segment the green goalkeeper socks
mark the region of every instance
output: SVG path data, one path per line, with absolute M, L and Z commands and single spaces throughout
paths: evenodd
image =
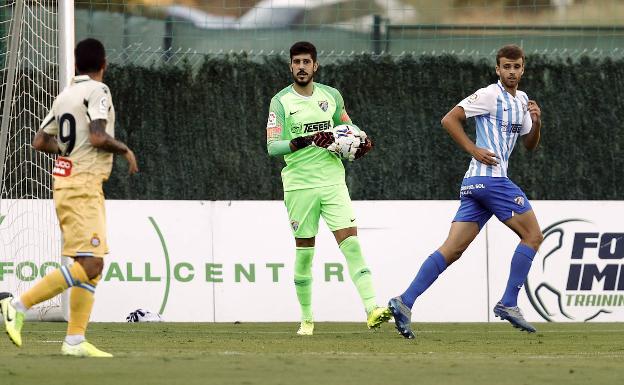
M 352 279 L 364 304 L 367 313 L 377 306 L 375 296 L 371 273 L 366 264 L 363 257 L 359 241 L 357 236 L 350 236 L 341 242 L 339 246 L 346 259 L 348 267 L 349 273 Z
M 312 309 L 311 307 L 312 285 L 312 274 L 311 270 L 312 266 L 312 259 L 314 255 L 314 247 L 296 247 L 295 272 L 294 280 L 296 292 L 301 309 L 302 316 L 301 320 L 313 321 Z

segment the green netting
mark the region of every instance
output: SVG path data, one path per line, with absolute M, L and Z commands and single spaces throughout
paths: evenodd
M 265 126 L 270 98 L 290 81 L 286 60 L 280 57 L 267 57 L 261 62 L 242 56 L 207 58 L 198 72 L 189 66 L 150 68 L 135 66 L 112 66 L 105 77 L 114 97 L 118 117 L 117 136 L 128 143 L 137 154 L 141 170 L 139 176 L 128 178 L 124 159 L 116 157 L 114 173 L 106 187 L 107 197 L 115 199 L 269 200 L 282 198 L 280 171 L 283 161 L 268 158 L 265 149 Z M 374 139 L 376 147 L 368 156 L 347 166 L 347 180 L 353 199 L 455 199 L 469 159 L 441 128 L 440 119 L 457 102 L 477 89 L 496 80 L 492 61 L 465 61 L 453 56 L 356 57 L 322 66 L 316 80 L 340 88 L 352 119 Z M 569 60 L 530 56 L 522 88 L 541 105 L 543 113 L 543 135 L 539 149 L 531 154 L 518 144 L 510 162 L 510 177 L 523 188 L 531 199 L 623 199 L 624 160 L 621 150 L 624 144 L 624 103 L 618 94 L 624 87 L 624 60 L 607 59 Z

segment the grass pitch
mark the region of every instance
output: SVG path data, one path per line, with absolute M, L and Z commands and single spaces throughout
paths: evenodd
M 89 326 L 89 340 L 102 349 L 116 355 L 114 359 L 78 359 L 60 356 L 60 346 L 65 333 L 65 323 L 25 323 L 24 346 L 16 349 L 3 334 L 0 340 L 0 385 L 59 384 L 289 384 L 339 385 L 388 384 L 525 384 L 529 385 L 544 384 L 624 384 L 624 324 L 537 324 L 538 332 L 534 334 L 520 332 L 505 323 L 481 324 L 415 324 L 416 340 L 405 340 L 396 333 L 392 324 L 383 325 L 380 331 L 368 331 L 364 324 L 342 323 L 317 323 L 314 337 L 301 337 L 294 334 L 298 325 L 291 323 L 206 324 L 194 323 L 172 323 L 150 324 L 96 323 Z

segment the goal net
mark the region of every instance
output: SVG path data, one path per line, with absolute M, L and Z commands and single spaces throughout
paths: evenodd
M 63 71 L 60 61 L 61 53 L 59 49 L 59 10 L 63 10 L 65 0 L 15 0 L 3 2 L 0 6 L 0 62 L 2 66 L 0 151 L 0 290 L 18 296 L 48 272 L 60 266 L 61 237 L 52 199 L 51 176 L 53 157 L 34 150 L 31 145 L 34 136 L 60 88 L 60 75 Z M 62 296 L 58 296 L 31 309 L 27 315 L 29 319 L 52 320 L 65 320 L 67 300 Z

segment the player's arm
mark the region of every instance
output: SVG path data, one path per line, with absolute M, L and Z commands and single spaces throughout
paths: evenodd
M 134 153 L 122 142 L 117 140 L 106 131 L 107 123 L 109 112 L 112 107 L 112 102 L 109 90 L 107 86 L 103 85 L 98 87 L 90 94 L 86 104 L 87 108 L 87 118 L 89 122 L 89 141 L 94 148 L 115 154 L 123 155 L 128 163 L 128 169 L 130 174 L 138 173 L 138 165 Z
M 346 110 L 343 97 L 338 90 L 331 89 L 335 91 L 333 96 L 334 96 L 336 104 L 336 109 L 332 117 L 333 122 L 335 127 L 342 124 L 353 124 L 351 119 Z
M 486 148 L 480 148 L 465 134 L 464 125 L 468 118 L 491 113 L 490 109 L 492 105 L 495 105 L 495 97 L 488 88 L 483 88 L 478 90 L 473 94 L 467 97 L 460 102 L 450 111 L 446 115 L 442 120 L 442 125 L 447 131 L 454 141 L 460 145 L 460 147 L 470 154 L 473 158 L 482 163 L 488 165 L 494 165 L 498 164 L 495 153 Z
M 285 120 L 284 108 L 282 104 L 278 99 L 272 98 L 270 106 L 266 129 L 266 139 L 267 151 L 270 156 L 279 156 L 291 153 L 296 149 L 290 148 L 290 141 L 282 139 Z
M 134 153 L 122 142 L 117 140 L 107 133 L 106 130 L 107 121 L 103 119 L 98 119 L 90 122 L 89 125 L 89 140 L 92 146 L 101 150 L 124 156 L 128 163 L 129 167 L 129 173 L 132 174 L 138 172 L 138 167 Z
M 528 109 L 527 113 L 529 116 L 525 118 L 525 126 L 530 124 L 530 131 L 523 137 L 523 141 L 525 148 L 529 150 L 534 150 L 538 145 L 540 140 L 541 122 L 541 111 L 537 103 L 533 100 L 528 100 Z
M 47 153 L 52 154 L 60 154 L 60 151 L 56 137 L 47 133 L 41 128 L 36 134 L 33 140 L 32 145 L 36 150 Z
M 496 165 L 498 162 L 494 153 L 487 149 L 477 147 L 473 141 L 466 135 L 464 128 L 464 124 L 467 118 L 463 107 L 459 106 L 456 106 L 445 115 L 441 121 L 441 123 L 453 140 L 463 149 L 481 163 L 489 165 Z
M 320 132 L 313 135 L 302 136 L 294 138 L 291 140 L 274 140 L 269 143 L 269 132 L 267 129 L 267 151 L 270 156 L 279 156 L 289 154 L 312 145 L 326 148 L 335 140 L 332 132 Z
M 55 135 L 58 133 L 58 126 L 53 111 L 50 111 L 41 124 L 40 128 L 33 139 L 32 145 L 36 150 L 52 154 L 60 154 L 60 149 Z

